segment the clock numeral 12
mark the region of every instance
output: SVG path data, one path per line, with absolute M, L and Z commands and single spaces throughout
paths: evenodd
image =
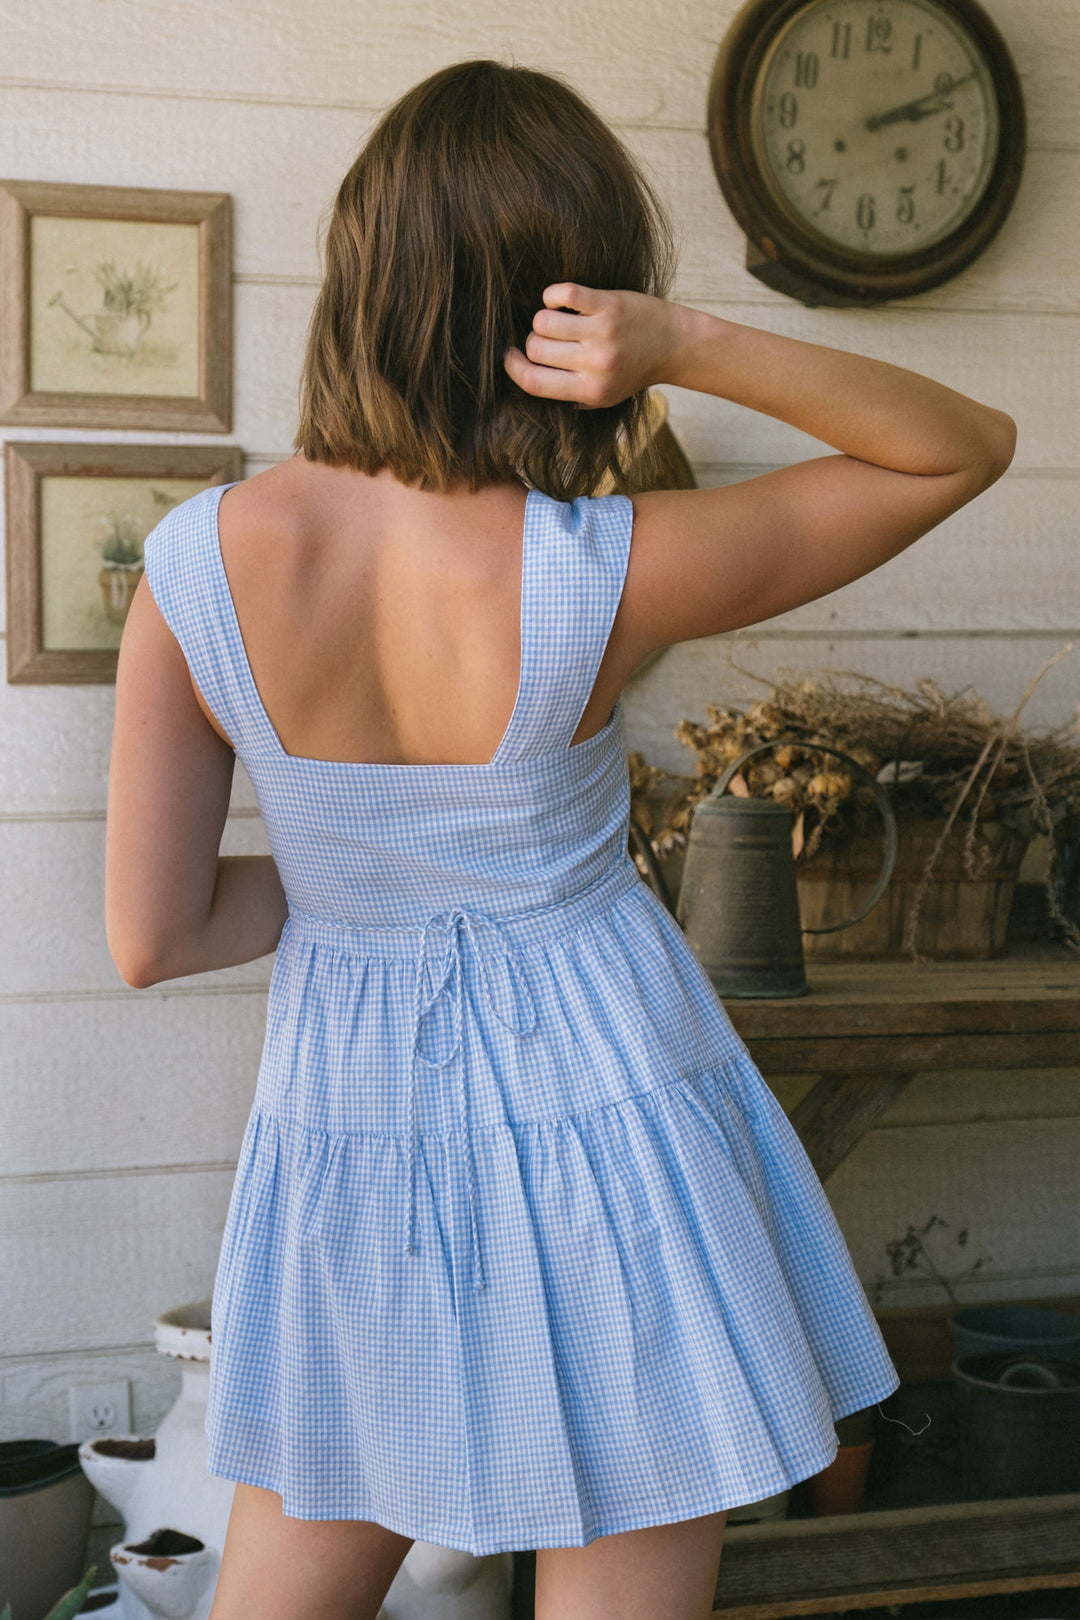
M 865 51 L 870 52 L 879 51 L 885 54 L 891 53 L 892 45 L 891 39 L 892 27 L 891 21 L 888 17 L 871 15 L 867 19 L 867 32 L 865 44 Z

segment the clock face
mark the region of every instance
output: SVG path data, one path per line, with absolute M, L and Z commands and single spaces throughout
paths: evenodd
M 901 256 L 920 252 L 955 230 L 976 207 L 993 170 L 999 139 L 996 95 L 988 67 L 964 25 L 932 0 L 810 0 L 773 39 L 757 76 L 751 114 L 751 139 L 758 164 L 778 204 L 806 233 L 832 247 L 865 256 Z

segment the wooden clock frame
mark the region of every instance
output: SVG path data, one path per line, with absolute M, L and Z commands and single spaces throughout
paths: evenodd
M 1026 150 L 1026 116 L 1018 74 L 1003 36 L 977 0 L 947 0 L 947 7 L 975 38 L 988 66 L 997 98 L 999 134 L 995 163 L 980 199 L 966 219 L 943 239 L 913 254 L 868 256 L 837 245 L 830 247 L 804 229 L 778 204 L 758 164 L 751 136 L 751 112 L 757 75 L 774 38 L 808 0 L 748 0 L 733 20 L 717 54 L 708 92 L 707 119 L 710 153 L 721 192 L 747 239 L 746 267 L 762 282 L 813 307 L 819 305 L 873 307 L 886 300 L 919 294 L 958 274 L 984 250 L 1007 216 L 1019 186 Z

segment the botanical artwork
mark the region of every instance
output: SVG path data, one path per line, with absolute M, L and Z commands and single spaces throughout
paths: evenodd
M 57 392 L 174 397 L 199 395 L 199 226 L 191 223 L 169 223 L 37 214 L 30 217 L 30 388 L 36 393 Z
M 207 486 L 207 479 L 183 478 L 44 476 L 40 488 L 41 580 L 41 646 L 46 651 L 118 649 L 129 606 L 143 571 L 143 541 L 166 512 Z

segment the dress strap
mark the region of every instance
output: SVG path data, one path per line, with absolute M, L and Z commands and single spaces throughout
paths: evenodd
M 580 497 L 572 502 L 560 502 L 533 488 L 528 495 L 523 534 L 521 621 L 521 669 L 518 695 L 511 720 L 492 763 L 537 757 L 569 746 L 591 696 L 622 593 L 628 564 L 633 516 L 632 502 L 627 496 Z
M 239 754 L 273 751 L 277 745 L 276 734 L 264 710 L 250 671 L 220 549 L 217 515 L 220 499 L 232 483 L 207 487 L 170 510 L 147 535 L 143 548 L 146 580 L 157 605 L 180 646 L 196 686 Z

